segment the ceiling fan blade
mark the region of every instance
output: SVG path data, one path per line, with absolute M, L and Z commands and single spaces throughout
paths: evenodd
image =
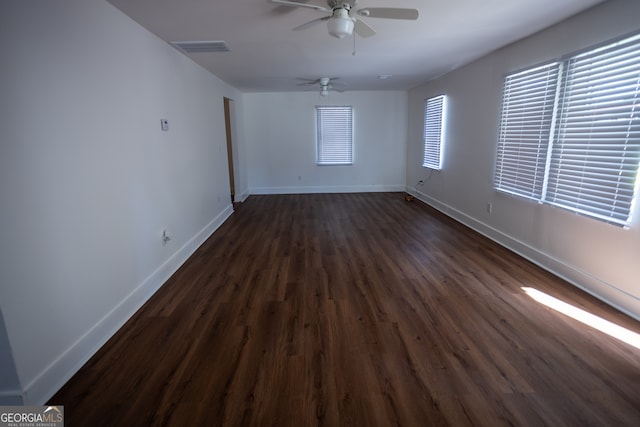
M 356 12 L 361 16 L 376 18 L 396 19 L 411 20 L 417 20 L 419 16 L 419 12 L 417 9 L 397 8 L 393 8 L 376 7 L 372 8 L 366 8 L 360 9 Z
M 355 33 L 364 38 L 370 37 L 375 35 L 376 31 L 371 27 L 363 21 L 359 19 L 356 19 L 354 29 Z
M 268 0 L 272 3 L 288 6 L 295 7 L 299 7 L 308 8 L 329 13 L 333 13 L 331 9 L 325 7 L 312 4 L 309 4 L 292 1 L 282 0 Z
M 300 78 L 299 77 L 295 79 L 298 80 L 304 81 L 303 82 L 296 85 L 298 86 L 311 86 L 316 85 L 320 83 L 320 78 L 316 79 Z
M 318 82 L 313 82 L 309 81 L 311 82 L 306 82 L 297 84 L 296 86 L 314 86 L 318 84 Z
M 323 21 L 326 21 L 330 19 L 330 16 L 328 16 L 324 17 L 318 18 L 298 26 L 291 30 L 296 31 L 303 30 L 319 23 Z
M 279 15 L 287 14 L 294 11 L 295 10 L 294 8 L 290 6 L 280 5 L 272 10 L 270 14 Z M 311 0 L 297 0 L 297 2 L 303 3 L 307 3 Z

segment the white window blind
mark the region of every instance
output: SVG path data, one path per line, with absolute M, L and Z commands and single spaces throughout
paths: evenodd
M 446 99 L 445 95 L 441 95 L 430 98 L 425 101 L 424 124 L 424 148 L 423 167 L 439 170 L 442 170 L 442 160 L 444 140 L 444 121 L 446 109 Z
M 560 62 L 538 67 L 508 76 L 505 81 L 496 166 L 495 188 L 619 225 L 630 225 L 633 205 L 640 183 L 640 34 L 608 45 L 571 56 Z
M 504 83 L 503 102 L 500 124 L 495 180 L 495 187 L 501 190 L 525 197 L 538 200 L 542 197 L 548 147 L 558 80 L 559 63 L 555 62 L 507 76 Z
M 322 165 L 344 165 L 353 163 L 353 120 L 352 107 L 348 106 L 316 106 L 317 133 L 317 164 Z
M 563 88 L 559 102 L 562 106 L 557 125 L 557 137 L 551 155 L 547 202 L 620 224 L 628 223 L 633 200 L 640 161 L 640 37 L 569 58 L 563 78 Z

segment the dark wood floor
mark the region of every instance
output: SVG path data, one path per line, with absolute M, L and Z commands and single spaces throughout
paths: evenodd
M 640 351 L 535 302 L 521 288 L 532 287 L 640 333 L 638 323 L 417 201 L 407 203 L 400 193 L 251 196 L 123 328 L 49 401 L 65 405 L 66 426 L 396 426 L 640 426 Z

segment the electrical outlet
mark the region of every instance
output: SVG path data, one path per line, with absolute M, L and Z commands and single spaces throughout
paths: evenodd
M 168 131 L 169 129 L 169 123 L 167 119 L 161 119 L 161 127 L 162 131 Z

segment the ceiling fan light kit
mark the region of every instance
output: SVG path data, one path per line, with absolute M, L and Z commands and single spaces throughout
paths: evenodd
M 339 39 L 349 36 L 353 33 L 354 25 L 354 20 L 348 16 L 348 10 L 344 9 L 337 9 L 329 20 L 327 20 L 327 28 L 330 35 Z

